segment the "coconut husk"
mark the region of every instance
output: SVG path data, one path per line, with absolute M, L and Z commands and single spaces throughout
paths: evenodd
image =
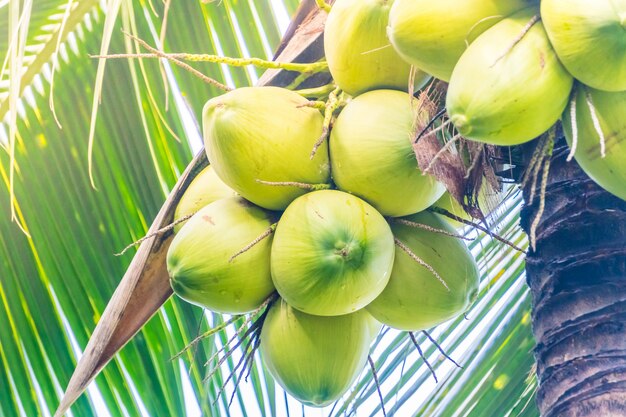
M 440 81 L 435 81 L 418 94 L 421 101 L 428 113 L 441 118 L 441 123 L 432 123 L 434 120 L 424 121 L 417 121 L 413 143 L 413 148 L 420 170 L 428 172 L 443 183 L 450 195 L 457 200 L 468 214 L 475 218 L 483 219 L 484 215 L 478 207 L 478 195 L 482 187 L 488 187 L 490 192 L 499 192 L 501 188 L 493 161 L 499 160 L 501 151 L 498 147 L 472 141 L 457 136 L 455 145 L 441 151 L 446 146 L 441 137 L 454 137 L 455 131 L 452 125 L 440 132 L 435 134 L 435 129 L 447 120 L 445 112 L 445 96 L 447 88 L 447 83 Z

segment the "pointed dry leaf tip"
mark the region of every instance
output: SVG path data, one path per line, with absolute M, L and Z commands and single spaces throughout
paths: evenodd
M 407 246 L 401 241 L 398 238 L 394 237 L 394 241 L 396 245 L 417 263 L 423 266 L 431 272 L 442 284 L 448 291 L 451 291 L 444 279 L 437 273 L 432 266 L 427 263 L 418 256 Z
M 491 66 L 492 67 L 494 66 L 510 52 L 524 37 L 536 23 L 540 21 L 540 15 L 534 15 L 529 21 L 523 28 L 520 33 L 511 43 L 507 48 L 502 55 L 499 56 Z
M 576 118 L 576 102 L 577 96 L 575 88 L 574 90 L 570 104 L 570 117 L 572 133 L 572 143 L 571 148 L 566 160 L 569 162 L 574 158 L 578 143 L 578 124 Z
M 376 387 L 377 392 L 379 397 L 380 403 L 381 408 L 384 416 L 386 417 L 385 403 L 381 390 L 378 376 L 374 361 L 373 360 L 371 356 L 372 355 L 368 355 L 368 362 L 371 369 L 374 380 Z
M 425 356 L 414 335 L 412 332 L 407 332 L 412 342 L 416 348 L 420 356 L 430 371 L 435 381 L 435 383 L 438 383 L 438 379 L 435 372 L 433 368 Z
M 229 258 L 229 263 L 239 256 L 243 254 L 252 248 L 263 240 L 271 235 L 276 229 L 277 223 L 273 223 L 269 228 L 256 238 L 250 243 Z
M 606 142 L 604 134 L 602 130 L 598 116 L 593 101 L 590 91 L 587 89 L 585 89 L 585 96 L 594 128 L 599 137 L 600 141 L 601 154 L 601 158 L 606 158 Z M 572 119 L 572 124 L 576 123 Z
M 469 237 L 463 236 L 459 234 L 449 232 L 443 229 L 435 228 L 431 226 L 427 225 L 400 218 L 391 218 L 387 220 L 389 220 L 399 224 L 405 225 L 414 228 L 418 228 L 426 230 L 431 232 L 436 233 L 455 238 L 469 241 L 473 241 L 474 239 Z
M 131 248 L 142 243 L 143 242 L 148 239 L 162 234 L 167 232 L 173 229 L 177 225 L 186 221 L 192 217 L 192 216 L 198 212 L 196 211 L 177 220 L 151 233 L 150 233 L 136 241 L 133 242 L 128 245 L 120 252 L 113 255 L 116 256 L 122 256 Z

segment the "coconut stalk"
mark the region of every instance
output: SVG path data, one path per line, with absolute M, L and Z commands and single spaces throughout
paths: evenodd
M 113 357 L 150 319 L 169 298 L 172 294 L 166 266 L 166 255 L 173 236 L 171 230 L 161 234 L 159 231 L 173 222 L 175 210 L 184 192 L 195 177 L 208 163 L 203 148 L 194 158 L 179 179 L 154 220 L 148 232 L 149 238 L 142 241 L 132 261 L 108 304 L 87 345 L 65 390 L 64 395 L 54 415 L 59 417 L 64 415 L 92 381 Z M 315 62 L 323 57 L 323 30 L 326 13 L 318 8 L 314 0 L 303 0 L 275 55 L 275 60 L 283 62 Z M 260 79 L 258 85 L 287 86 L 297 77 L 297 73 L 280 70 L 268 70 Z M 306 80 L 303 86 L 314 86 L 326 84 L 330 81 L 327 74 L 318 74 Z

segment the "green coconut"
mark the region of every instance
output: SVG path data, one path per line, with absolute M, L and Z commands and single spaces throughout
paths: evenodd
M 329 167 L 327 143 L 323 142 L 312 160 L 310 156 L 312 149 L 323 133 L 323 117 L 319 111 L 307 105 L 309 101 L 293 91 L 275 87 L 247 87 L 237 89 L 209 100 L 203 109 L 204 142 L 208 158 L 219 177 L 229 186 L 245 198 L 262 207 L 273 210 L 282 210 L 295 198 L 305 193 L 306 189 L 294 185 L 284 186 L 266 183 L 291 183 L 320 184 L 329 182 Z
M 193 214 L 203 207 L 211 203 L 220 199 L 235 196 L 236 192 L 226 185 L 217 175 L 211 166 L 207 166 L 194 178 L 181 198 L 175 210 L 174 219 L 175 222 L 183 218 Z M 184 223 L 179 223 L 174 226 L 174 232 L 178 232 Z
M 626 92 L 605 92 L 578 85 L 576 93 L 575 119 L 577 135 L 577 143 L 575 155 L 575 159 L 588 176 L 604 189 L 626 201 Z M 563 127 L 566 138 L 571 147 L 573 140 L 573 134 L 571 112 L 571 107 L 563 113 Z M 588 90 L 599 124 L 605 140 L 605 157 L 602 158 L 600 136 L 594 125 L 589 104 L 586 96 Z
M 394 245 L 392 233 L 385 219 L 369 204 L 355 196 L 337 190 L 323 190 L 306 194 L 295 200 L 284 212 L 277 226 L 272 246 L 271 269 L 275 286 L 281 296 L 292 306 L 306 313 L 324 316 L 347 314 L 363 308 L 382 292 L 389 279 L 394 255 Z
M 550 128 L 559 118 L 568 101 L 574 79 L 561 64 L 551 46 L 541 22 L 537 22 L 521 37 L 530 21 L 538 12 L 536 8 L 527 8 L 504 19 L 478 37 L 463 54 L 454 69 L 448 89 L 446 104 L 448 114 L 460 134 L 475 141 L 499 145 L 516 145 L 532 140 Z
M 428 269 L 417 262 L 398 246 L 390 280 L 384 291 L 366 308 L 380 322 L 396 329 L 411 331 L 427 329 L 457 316 L 468 309 L 477 296 L 479 280 L 479 274 L 475 261 L 465 244 L 459 239 L 442 234 L 394 222 L 391 227 L 395 237 L 413 252 L 418 257 L 433 268 L 444 281 L 448 288 Z M 424 212 L 405 218 L 407 220 L 426 225 L 452 234 L 455 230 L 442 218 L 432 213 Z
M 204 207 L 189 219 L 174 238 L 167 253 L 167 267 L 170 277 L 170 284 L 176 294 L 187 301 L 216 312 L 234 314 L 247 313 L 257 308 L 274 290 L 270 272 L 270 251 L 272 240 L 269 236 L 235 258 L 231 258 L 268 230 L 275 220 L 273 214 L 256 206 L 240 197 L 231 197 L 216 201 Z
M 339 87 L 350 95 L 356 95 L 372 89 L 389 88 L 403 90 L 408 90 L 410 67 L 394 50 L 386 36 L 386 29 L 390 10 L 393 0 L 337 0 L 333 5 L 326 22 L 324 36 L 324 50 L 331 74 Z M 415 75 L 416 87 L 423 85 L 430 76 L 419 71 Z
M 306 314 L 293 308 L 281 299 L 272 306 L 263 324 L 259 349 L 265 365 L 279 384 L 290 394 L 304 404 L 315 407 L 322 407 L 332 403 L 338 399 L 348 390 L 364 367 L 368 356 L 373 318 L 364 310 L 345 315 L 332 317 L 323 317 Z
M 361 95 L 349 102 L 339 115 L 331 132 L 330 150 L 333 178 L 339 189 L 352 193 L 364 199 L 371 204 L 381 213 L 388 216 L 401 216 L 411 214 L 425 209 L 434 203 L 445 191 L 444 186 L 432 176 L 421 174 L 412 146 L 411 140 L 415 118 L 414 113 L 421 103 L 416 99 L 412 100 L 407 93 L 390 90 L 375 90 Z M 428 122 L 430 116 L 424 108 L 419 116 L 424 124 Z
M 505 17 L 529 5 L 530 0 L 460 0 L 395 0 L 391 8 L 389 17 L 388 36 L 396 51 L 408 62 L 442 80 L 449 81 L 454 67 L 469 43 L 482 33 Z
M 626 0 L 541 0 L 541 17 L 551 42 L 561 62 L 574 77 L 593 88 L 608 91 L 622 91 L 626 89 Z

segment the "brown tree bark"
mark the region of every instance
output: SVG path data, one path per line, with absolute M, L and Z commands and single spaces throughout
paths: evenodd
M 606 192 L 589 179 L 574 161 L 566 163 L 567 149 L 562 138 L 554 150 L 545 198 L 545 211 L 537 229 L 536 251 L 528 254 L 526 267 L 527 279 L 533 298 L 533 330 L 537 344 L 535 350 L 538 381 L 537 403 L 542 416 L 553 417 L 626 416 L 626 202 Z M 528 232 L 539 206 L 539 198 L 530 205 L 526 205 L 522 211 L 522 227 Z M 529 186 L 524 191 L 525 201 L 529 201 Z

